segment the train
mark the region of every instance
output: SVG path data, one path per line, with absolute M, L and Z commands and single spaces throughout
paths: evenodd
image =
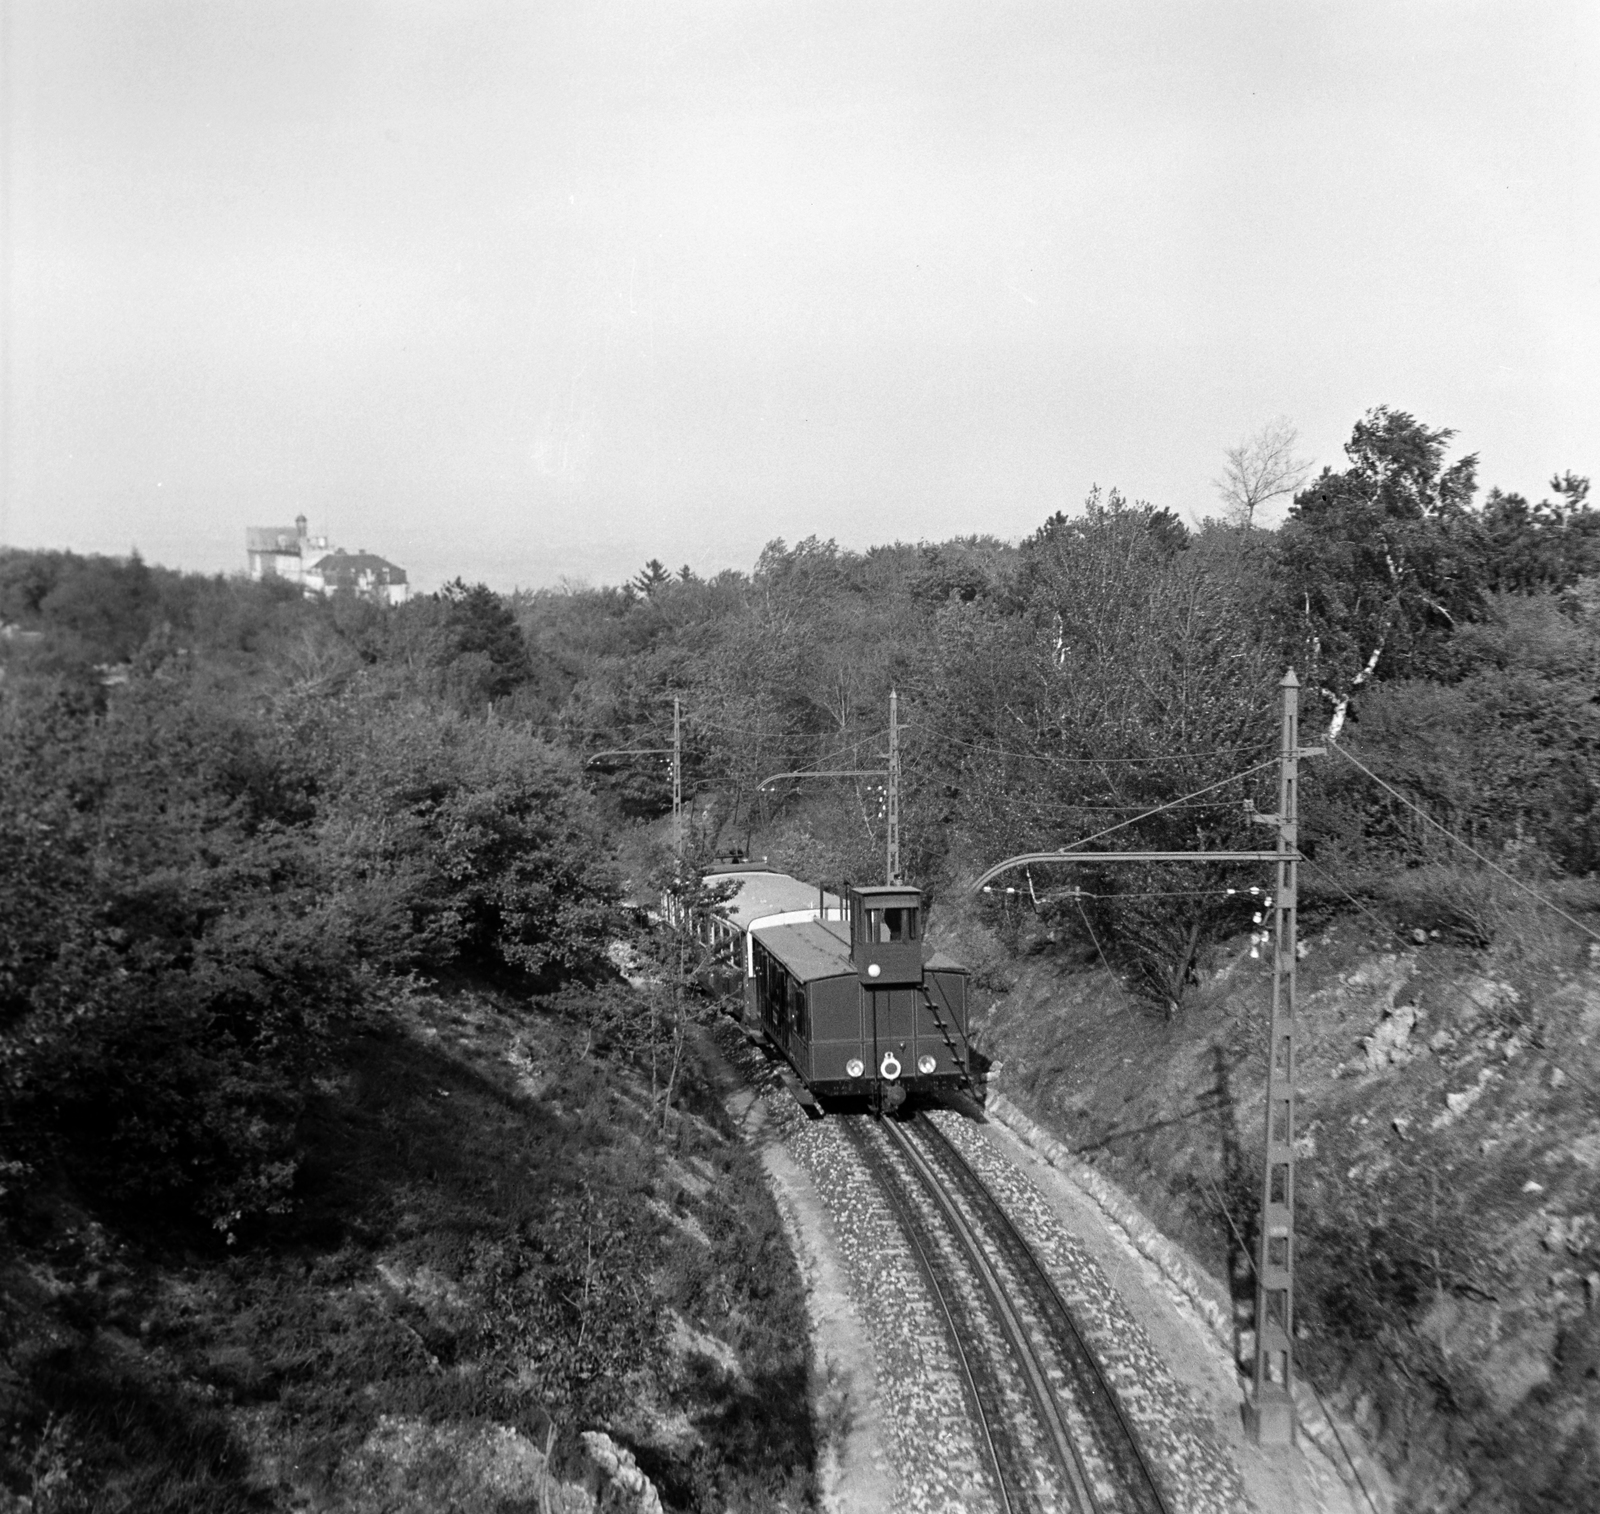
M 846 888 L 842 896 L 755 863 L 715 864 L 704 876 L 708 887 L 726 886 L 727 900 L 713 908 L 705 924 L 709 941 L 741 977 L 744 1020 L 788 1065 L 801 1101 L 816 1107 L 818 1098 L 865 1100 L 875 1112 L 892 1111 L 912 1095 L 970 1092 L 967 969 L 926 943 L 924 897 L 919 889 L 896 885 Z

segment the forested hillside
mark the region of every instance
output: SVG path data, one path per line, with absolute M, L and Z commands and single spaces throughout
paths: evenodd
M 612 1432 L 640 1452 L 677 1507 L 772 1507 L 811 1479 L 804 1324 L 775 1209 L 713 1095 L 700 1052 L 650 984 L 630 989 L 607 955 L 632 935 L 603 815 L 572 752 L 496 709 L 535 687 L 527 644 L 497 595 L 461 584 L 398 609 L 67 554 L 0 556 L 0 1501 L 6 1510 L 524 1508 L 586 1463 L 579 1432 Z
M 883 764 L 890 690 L 901 696 L 905 870 L 939 902 L 999 857 L 1107 834 L 1131 849 L 1258 847 L 1248 808 L 1274 809 L 1279 678 L 1291 664 L 1303 683 L 1304 739 L 1339 742 L 1307 771 L 1302 800 L 1307 922 L 1359 918 L 1393 937 L 1491 953 L 1538 917 L 1512 879 L 1589 921 L 1600 854 L 1600 517 L 1569 473 L 1539 502 L 1478 487 L 1450 432 L 1380 408 L 1355 425 L 1344 465 L 1310 481 L 1279 529 L 1203 522 L 1102 490 L 1015 545 L 980 536 L 851 552 L 815 538 L 770 544 L 751 570 L 704 578 L 651 561 L 631 583 L 499 595 L 460 582 L 399 608 L 66 553 L 0 554 L 0 1204 L 4 1206 L 6 1493 L 43 1508 L 385 1506 L 396 1426 L 433 1425 L 430 1455 L 448 1460 L 487 1424 L 515 1425 L 529 1448 L 602 1427 L 637 1445 L 677 1507 L 775 1507 L 809 1488 L 800 1313 L 770 1205 L 719 1120 L 690 1021 L 667 950 L 655 988 L 624 985 L 606 948 L 633 931 L 620 904 L 660 888 L 675 700 L 681 712 L 690 849 L 702 857 L 743 847 L 806 879 L 878 881 L 885 863 Z M 968 923 L 1065 971 L 1095 969 L 1176 1036 L 1228 942 L 1253 928 L 1260 905 L 1237 870 L 1149 866 L 1019 878 Z M 633 1346 L 666 1362 L 670 1340 L 714 1338 L 664 1401 L 612 1390 Z M 346 1329 L 398 1363 L 372 1399 L 312 1342 Z M 453 1097 L 479 1148 L 469 1161 L 439 1102 Z M 132 1440 L 116 1427 L 129 1393 L 144 1406 Z M 171 1412 L 157 1408 L 163 1372 L 184 1385 Z M 840 769 L 867 776 L 764 779 Z
M 1592 680 L 1600 623 L 1600 515 L 1587 504 L 1587 481 L 1564 474 L 1539 504 L 1496 490 L 1477 500 L 1474 457 L 1451 457 L 1452 433 L 1381 408 L 1355 425 L 1345 467 L 1313 478 L 1275 532 L 1208 521 L 1190 530 L 1170 512 L 1097 490 L 1078 513 L 1054 515 L 1018 546 L 979 537 L 850 553 L 814 539 L 771 543 L 751 572 L 704 580 L 653 563 L 622 588 L 542 590 L 514 602 L 538 672 L 512 703 L 539 730 L 589 758 L 596 789 L 622 816 L 659 816 L 667 805 L 673 697 L 685 720 L 685 778 L 702 847 L 750 845 L 803 877 L 875 879 L 883 868 L 882 780 L 786 781 L 757 790 L 763 777 L 803 769 L 881 769 L 890 689 L 901 698 L 904 844 L 909 875 L 938 896 L 999 857 L 1114 832 L 1130 850 L 1260 845 L 1244 804 L 1274 809 L 1279 678 L 1293 665 L 1302 684 L 1303 739 L 1333 735 L 1443 824 L 1517 872 L 1561 886 L 1594 870 L 1597 713 Z M 1302 833 L 1312 893 L 1347 891 L 1461 939 L 1488 942 L 1481 866 L 1349 764 L 1331 756 L 1306 771 Z M 1254 905 L 1228 893 L 1225 871 L 1077 870 L 1078 896 L 1033 881 L 1065 953 L 1107 951 L 1130 983 L 1162 1005 L 1179 1006 L 1203 947 L 1248 924 Z

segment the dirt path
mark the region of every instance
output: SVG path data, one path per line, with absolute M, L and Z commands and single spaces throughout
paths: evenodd
M 791 1156 L 784 1145 L 784 1127 L 803 1116 L 780 1090 L 775 1097 L 752 1087 L 728 1064 L 724 1103 L 746 1137 L 758 1148 L 806 1288 L 814 1356 L 811 1390 L 818 1445 L 818 1483 L 826 1514 L 882 1514 L 896 1505 L 897 1483 L 881 1431 L 875 1359 L 869 1335 L 851 1297 L 838 1263 L 832 1223 L 810 1176 Z

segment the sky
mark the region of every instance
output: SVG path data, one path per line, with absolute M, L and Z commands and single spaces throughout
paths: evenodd
M 979 533 L 1017 539 L 1100 484 L 1192 517 L 1214 510 L 1225 448 L 1281 415 L 1298 427 L 1304 456 L 1337 467 L 1354 421 L 1377 403 L 1409 411 L 1481 455 L 1481 482 L 1539 497 L 1556 470 L 1600 476 L 1600 5 L 1456 0 L 963 3 L 376 0 L 0 0 L 0 543 L 114 553 L 202 571 L 243 571 L 245 527 L 309 518 L 312 531 L 402 564 L 422 591 L 459 576 L 500 588 L 622 581 L 650 557 L 703 573 L 750 566 L 766 541 L 819 535 L 851 548 Z

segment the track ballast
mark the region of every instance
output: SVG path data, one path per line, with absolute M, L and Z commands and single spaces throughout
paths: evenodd
M 1170 1514 L 1169 1505 L 1112 1388 L 1046 1268 L 983 1181 L 933 1122 L 918 1114 L 903 1120 L 847 1119 L 850 1137 L 884 1191 L 933 1298 L 961 1371 L 979 1437 L 990 1459 L 997 1505 L 1008 1513 L 1074 1511 L 1078 1514 Z

